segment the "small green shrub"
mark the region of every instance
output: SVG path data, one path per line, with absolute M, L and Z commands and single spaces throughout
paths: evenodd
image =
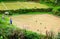
M 58 10 L 54 10 L 53 13 L 54 15 L 59 16 L 60 16 L 60 9 L 56 9 Z
M 57 39 L 60 39 L 60 32 L 58 32 Z
M 25 36 L 25 39 L 40 39 L 41 36 L 38 34 L 30 31 L 26 31 L 24 32 Z

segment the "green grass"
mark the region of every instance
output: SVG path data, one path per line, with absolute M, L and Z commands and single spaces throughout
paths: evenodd
M 56 6 L 55 5 L 54 10 L 60 9 L 60 6 Z
M 29 14 L 53 14 L 50 12 L 28 12 L 30 13 L 26 13 Z
M 41 14 L 54 14 L 51 12 L 29 12 L 25 14 L 20 14 L 16 13 L 11 16 L 23 15 L 30 15 Z

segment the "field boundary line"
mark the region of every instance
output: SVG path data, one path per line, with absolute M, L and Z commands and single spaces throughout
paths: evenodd
M 3 6 L 4 6 L 6 10 L 8 10 L 7 6 L 3 3 L 5 2 L 1 2 Z
M 21 4 L 18 0 L 17 2 L 19 6 L 20 5 L 23 7 L 25 5 Z

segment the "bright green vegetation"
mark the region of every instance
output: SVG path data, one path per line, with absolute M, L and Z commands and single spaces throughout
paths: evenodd
M 51 12 L 27 12 L 29 13 L 25 13 L 26 15 L 30 15 L 29 14 L 31 15 L 38 14 L 54 14 Z M 13 14 L 12 16 L 15 16 L 20 15 L 18 14 L 20 13 L 15 13 L 17 14 Z M 21 15 L 25 15 L 24 14 L 20 14 Z

